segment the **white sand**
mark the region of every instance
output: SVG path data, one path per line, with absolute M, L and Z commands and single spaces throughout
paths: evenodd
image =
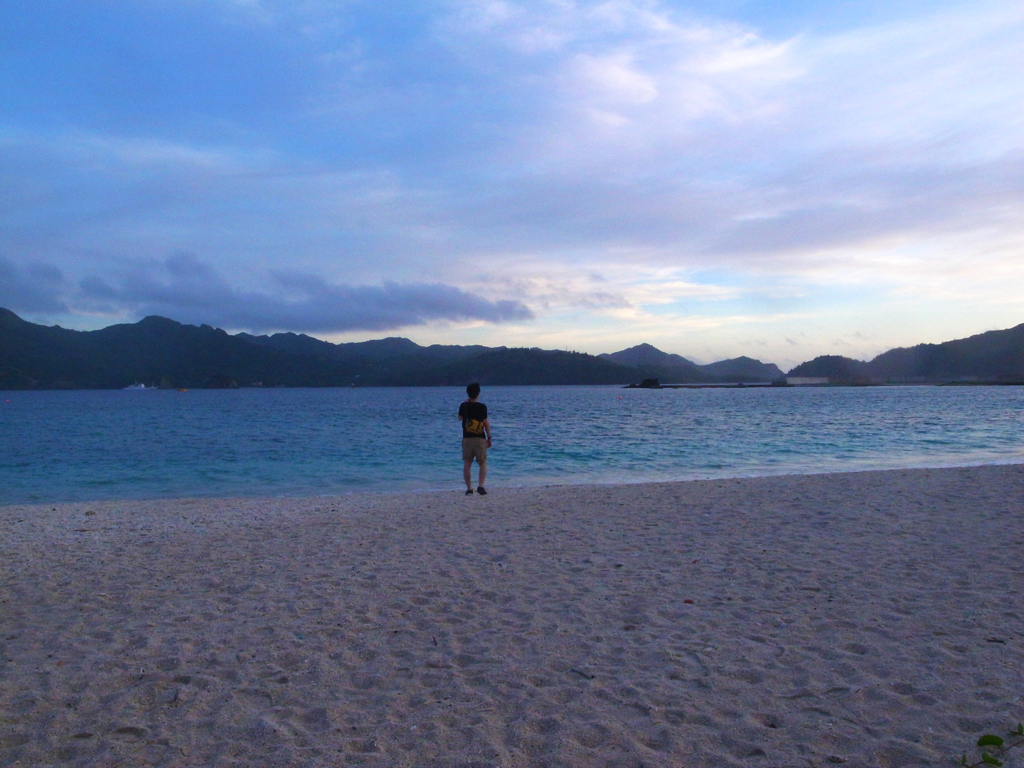
M 485 499 L 460 492 L 300 499 L 184 500 L 0 507 L 0 766 L 761 766 L 950 766 L 984 731 L 1002 731 L 1024 719 L 1024 466 L 1007 466 L 636 485 L 494 490 Z

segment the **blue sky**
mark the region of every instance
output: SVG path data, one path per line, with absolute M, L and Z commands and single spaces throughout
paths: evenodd
M 703 363 L 744 354 L 787 367 L 825 352 L 867 358 L 894 346 L 946 340 L 1024 321 L 1024 7 L 1015 2 L 656 2 L 647 0 L 387 3 L 304 0 L 153 0 L 0 2 L 0 304 L 30 320 L 86 329 L 153 315 L 253 332 L 297 331 L 336 341 L 404 335 L 420 343 L 483 343 L 607 352 L 645 342 Z

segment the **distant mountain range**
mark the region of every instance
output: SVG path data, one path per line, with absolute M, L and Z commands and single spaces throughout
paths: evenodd
M 748 383 L 769 382 L 784 378 L 784 373 L 774 364 L 766 364 L 748 357 L 741 357 L 705 365 L 699 365 L 678 355 L 663 352 L 649 344 L 643 344 L 618 352 L 598 356 L 635 370 L 642 379 L 655 378 L 664 383 L 716 383 L 721 382 Z
M 778 367 L 743 358 L 702 366 L 646 345 L 604 356 L 552 350 L 475 346 L 421 346 L 401 337 L 362 342 L 334 344 L 292 332 L 260 337 L 244 333 L 233 335 L 207 325 L 191 326 L 153 315 L 133 324 L 119 324 L 95 331 L 77 331 L 29 323 L 8 310 L 0 309 L 0 389 L 104 389 L 125 387 L 137 382 L 150 386 L 178 388 L 254 386 L 416 386 L 462 385 L 474 380 L 484 384 L 629 384 L 652 376 L 666 383 L 767 382 L 782 375 Z
M 743 357 L 702 365 L 644 344 L 601 356 L 555 350 L 449 345 L 420 346 L 403 337 L 337 345 L 293 332 L 260 337 L 244 333 L 232 335 L 206 325 L 194 326 L 155 316 L 94 331 L 77 331 L 29 323 L 8 310 L 0 308 L 0 389 L 106 389 L 126 387 L 134 383 L 170 388 L 257 386 L 417 386 L 462 385 L 474 380 L 486 385 L 552 384 L 627 384 L 655 378 L 664 384 L 767 383 L 786 377 L 776 365 Z M 822 378 L 841 383 L 987 380 L 992 381 L 1024 381 L 1024 327 L 996 331 L 957 341 L 892 350 L 868 362 L 833 356 L 815 358 L 789 371 L 790 376 Z

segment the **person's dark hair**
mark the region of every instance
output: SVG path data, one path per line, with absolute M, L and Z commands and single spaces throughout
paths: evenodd
M 470 399 L 474 399 L 478 397 L 480 393 L 481 389 L 478 383 L 475 382 L 470 384 L 466 388 L 466 392 Z

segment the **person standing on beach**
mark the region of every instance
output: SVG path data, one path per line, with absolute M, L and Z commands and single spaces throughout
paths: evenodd
M 468 385 L 466 389 L 468 399 L 459 405 L 458 417 L 462 423 L 463 436 L 462 449 L 464 468 L 464 479 L 467 488 L 466 495 L 472 495 L 471 467 L 475 457 L 479 468 L 479 481 L 476 493 L 486 495 L 485 481 L 487 468 L 486 461 L 487 450 L 492 444 L 492 436 L 486 405 L 478 401 L 480 390 L 479 384 L 474 382 Z

